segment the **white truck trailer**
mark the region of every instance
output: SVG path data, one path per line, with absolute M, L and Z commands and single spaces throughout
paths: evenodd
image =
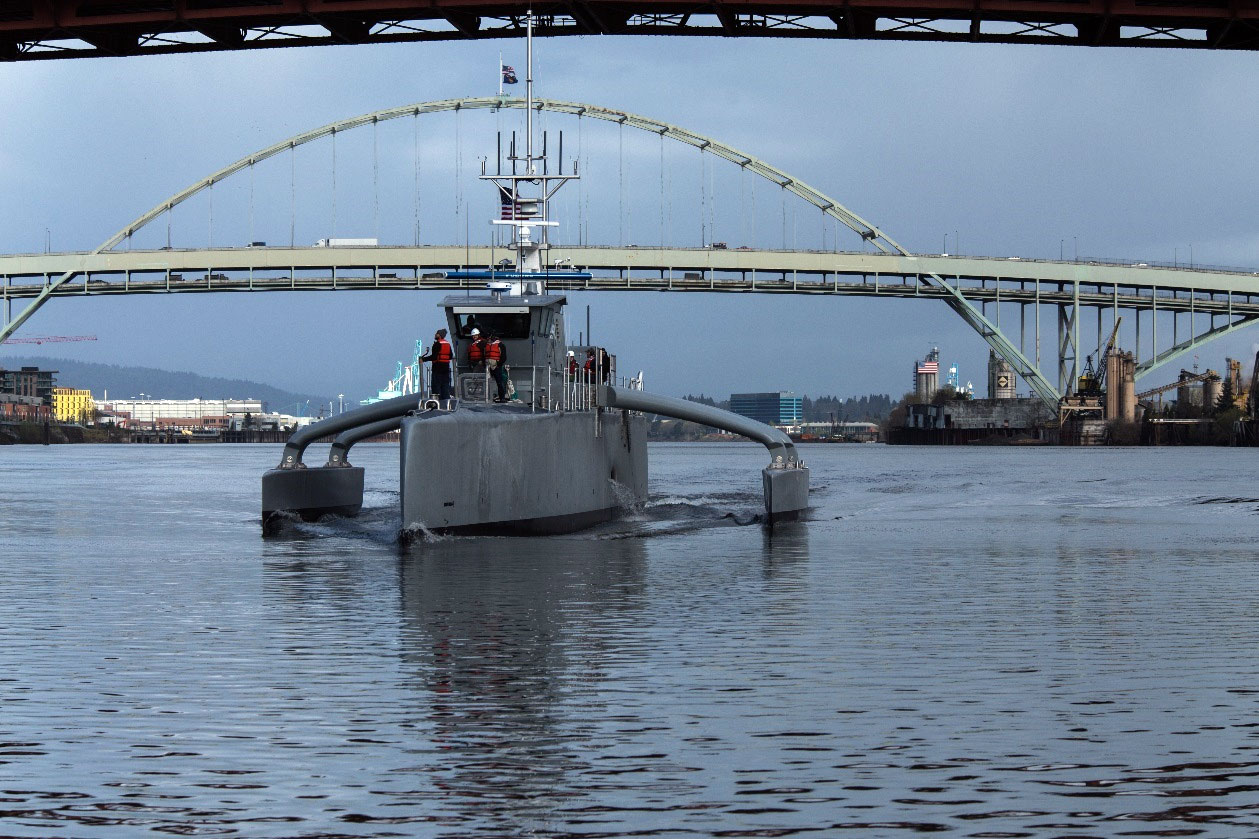
M 377 238 L 325 238 L 317 241 L 314 247 L 377 247 L 379 243 Z

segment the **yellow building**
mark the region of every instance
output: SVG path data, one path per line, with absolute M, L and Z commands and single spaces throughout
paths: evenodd
M 61 387 L 55 387 L 53 391 L 53 413 L 56 420 L 62 422 L 71 422 L 88 423 L 93 419 L 94 405 L 91 390 L 85 390 Z

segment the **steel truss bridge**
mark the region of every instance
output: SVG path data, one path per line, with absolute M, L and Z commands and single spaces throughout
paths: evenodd
M 722 0 L 718 2 L 591 0 L 533 3 L 540 35 L 648 34 L 948 41 L 1251 50 L 1259 46 L 1259 6 L 1248 0 L 872 0 Z M 484 0 L 436 0 L 422 4 L 405 0 L 95 0 L 0 0 L 0 61 L 237 50 L 291 46 L 520 37 L 523 32 L 527 3 Z
M 938 275 L 984 311 L 991 309 L 994 328 L 1002 330 L 1001 311 L 1006 311 L 1005 333 L 1040 367 L 1042 346 L 1047 357 L 1057 359 L 1057 390 L 1062 394 L 1079 371 L 1081 355 L 1104 343 L 1103 334 L 1120 314 L 1136 321 L 1138 376 L 1197 349 L 1205 342 L 1259 321 L 1259 276 L 1249 273 L 992 258 L 800 251 L 588 247 L 554 247 L 551 254 L 595 275 L 591 278 L 550 279 L 553 290 L 788 294 L 949 300 L 952 292 L 930 281 Z M 246 248 L 53 254 L 0 257 L 6 325 L 11 319 L 12 301 L 36 299 L 61 274 L 72 271 L 76 280 L 53 288 L 49 297 L 137 294 L 379 290 L 484 290 L 484 282 L 446 278 L 446 272 L 492 265 L 504 255 L 502 249 L 427 246 L 350 248 Z M 1047 330 L 1036 315 L 1042 305 L 1055 308 L 1055 316 Z M 1170 315 L 1171 325 L 1160 342 L 1158 314 Z M 1097 341 L 1092 343 L 1091 329 L 1096 321 Z
M 1138 377 L 1215 339 L 1259 321 L 1259 273 L 1111 264 L 912 254 L 877 227 L 813 187 L 759 159 L 712 139 L 647 117 L 581 103 L 535 100 L 538 110 L 600 120 L 645 131 L 721 158 L 801 199 L 855 234 L 871 252 L 642 247 L 552 247 L 552 263 L 587 269 L 593 277 L 550 280 L 552 289 L 871 296 L 942 301 L 964 320 L 1047 403 L 1055 406 L 1071 389 L 1091 348 L 1102 346 L 1105 328 L 1125 312 L 1133 314 Z M 169 215 L 174 207 L 244 171 L 252 181 L 254 165 L 315 140 L 392 119 L 468 109 L 524 108 L 523 100 L 491 97 L 421 103 L 367 114 L 302 133 L 232 163 L 155 206 L 88 253 L 0 256 L 4 321 L 0 341 L 9 337 L 45 303 L 56 297 L 126 294 L 286 291 L 464 289 L 467 281 L 448 279 L 446 271 L 493 265 L 507 253 L 487 247 L 252 247 L 140 250 L 130 248 L 135 233 Z M 1042 335 L 1042 306 L 1053 311 L 1048 351 Z M 1087 309 L 1093 309 L 1098 341 L 1085 334 Z M 1041 361 L 1057 361 L 1056 385 L 1043 373 Z M 15 317 L 13 301 L 27 301 Z

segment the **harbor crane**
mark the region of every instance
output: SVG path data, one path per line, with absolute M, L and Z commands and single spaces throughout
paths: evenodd
M 1107 367 L 1107 361 L 1115 346 L 1118 331 L 1123 320 L 1122 316 L 1116 319 L 1112 332 L 1105 346 L 1104 350 L 1099 347 L 1097 369 L 1093 365 L 1093 355 L 1086 356 L 1085 370 L 1078 380 L 1077 385 L 1077 394 L 1081 396 L 1100 396 L 1104 389 Z

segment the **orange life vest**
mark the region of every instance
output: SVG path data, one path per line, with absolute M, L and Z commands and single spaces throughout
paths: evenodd
M 434 364 L 449 364 L 453 357 L 453 351 L 450 343 L 444 339 L 438 339 L 432 348 L 431 359 Z
M 501 361 L 503 354 L 503 344 L 496 338 L 485 347 L 485 360 Z
M 474 364 L 482 362 L 485 356 L 485 345 L 482 339 L 478 339 L 469 346 L 469 360 Z

